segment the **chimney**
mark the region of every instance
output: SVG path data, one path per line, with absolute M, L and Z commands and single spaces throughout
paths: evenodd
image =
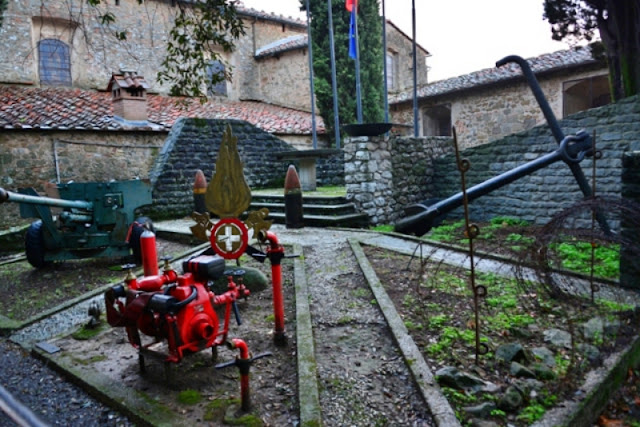
M 116 117 L 129 121 L 147 122 L 147 106 L 146 91 L 149 87 L 143 76 L 139 76 L 136 71 L 132 71 L 120 70 L 120 74 L 113 73 L 106 90 L 112 93 L 113 110 Z

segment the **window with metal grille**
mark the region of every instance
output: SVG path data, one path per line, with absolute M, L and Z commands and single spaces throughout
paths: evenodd
M 225 66 L 223 62 L 219 61 L 211 61 L 207 67 L 207 77 L 208 87 L 207 89 L 208 95 L 218 95 L 227 96 L 227 90 L 226 79 L 223 80 L 215 84 L 211 83 L 214 75 L 219 75 L 224 78 Z
M 39 68 L 40 82 L 43 85 L 60 86 L 72 86 L 71 76 L 70 53 L 69 48 L 65 43 L 55 39 L 45 39 L 40 41 L 38 45 L 39 61 Z

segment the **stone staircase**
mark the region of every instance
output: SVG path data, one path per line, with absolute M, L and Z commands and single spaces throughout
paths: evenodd
M 366 228 L 369 224 L 368 216 L 366 214 L 357 212 L 354 204 L 348 201 L 344 196 L 322 195 L 307 195 L 303 194 L 303 218 L 305 226 L 324 227 L 337 227 Z M 249 211 L 258 210 L 266 207 L 269 211 L 268 219 L 280 224 L 285 224 L 285 202 L 284 195 L 253 192 L 251 205 Z

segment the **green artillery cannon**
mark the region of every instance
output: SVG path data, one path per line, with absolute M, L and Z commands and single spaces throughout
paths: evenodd
M 135 209 L 152 203 L 151 188 L 147 181 L 138 180 L 122 181 L 57 184 L 57 188 L 60 198 L 40 197 L 33 188 L 20 189 L 18 193 L 7 191 L 0 187 L 0 203 L 13 202 L 20 204 L 20 215 L 24 218 L 40 218 L 28 227 L 25 237 L 25 245 L 27 260 L 36 268 L 43 267 L 47 262 L 65 260 L 99 257 L 123 257 L 131 255 L 131 249 L 135 257 L 139 257 L 139 238 L 144 226 L 151 227 L 151 221 L 147 218 L 135 219 Z M 54 216 L 51 207 L 61 208 L 62 212 Z

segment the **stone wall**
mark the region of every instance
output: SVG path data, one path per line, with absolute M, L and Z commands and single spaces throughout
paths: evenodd
M 446 198 L 461 192 L 460 177 L 448 138 L 419 138 L 393 137 L 389 139 L 376 138 L 354 138 L 345 140 L 345 180 L 348 198 L 369 215 L 373 224 L 390 223 L 402 215 L 406 206 L 432 198 Z M 512 216 L 538 224 L 547 223 L 553 214 L 584 197 L 566 163 L 559 161 L 526 177 L 522 178 L 472 202 L 470 212 L 475 221 L 487 220 L 495 216 Z M 622 157 L 625 152 L 640 150 L 640 97 L 632 97 L 614 104 L 573 115 L 559 122 L 565 135 L 574 134 L 582 129 L 597 132 L 596 146 L 604 156 L 596 162 L 597 195 L 620 198 Z M 508 171 L 551 152 L 559 147 L 545 124 L 487 144 L 462 151 L 462 156 L 471 162 L 471 169 L 466 175 L 467 188 Z M 588 182 L 592 182 L 591 159 L 585 159 L 581 166 Z M 450 214 L 455 217 L 459 210 Z
M 44 9 L 41 1 L 9 2 L 0 33 L 0 40 L 5 47 L 0 54 L 0 74 L 3 82 L 22 83 L 39 85 L 37 49 L 38 41 L 45 38 L 57 38 L 71 46 L 72 75 L 74 87 L 97 89 L 105 89 L 111 73 L 122 68 L 138 70 L 155 90 L 166 91 L 168 87 L 157 84 L 156 74 L 166 53 L 165 41 L 176 9 L 172 7 L 170 1 L 150 1 L 141 6 L 134 0 L 123 0 L 117 7 L 111 2 L 102 2 L 98 10 L 88 7 L 84 1 L 71 0 L 67 1 L 48 1 Z M 113 28 L 118 31 L 125 30 L 129 41 L 118 41 L 98 24 L 97 11 L 111 11 L 116 17 L 117 22 Z M 78 26 L 78 22 L 87 23 L 86 31 Z
M 359 211 L 367 213 L 372 224 L 385 224 L 392 223 L 401 216 L 404 207 L 414 203 L 419 203 L 432 197 L 432 185 L 433 161 L 453 149 L 450 138 L 437 137 L 423 138 L 395 137 L 391 138 L 381 136 L 369 138 L 347 138 L 344 142 L 345 170 L 345 183 L 347 191 L 347 198 L 354 203 Z
M 304 60 L 308 57 L 299 51 L 289 53 L 281 60 L 274 58 L 263 60 L 255 60 L 255 54 L 256 50 L 277 40 L 301 34 L 306 34 L 306 27 L 261 19 L 254 19 L 247 17 L 244 22 L 246 33 L 236 41 L 236 48 L 232 55 L 234 65 L 232 90 L 230 94 L 231 99 L 244 100 L 256 100 L 292 108 L 311 109 L 308 79 L 308 63 Z M 278 72 L 282 73 L 283 85 L 274 87 L 273 81 L 278 75 L 270 75 Z M 291 60 L 291 68 L 287 70 L 287 65 Z M 286 81 L 288 87 L 283 86 Z M 283 87 L 286 92 L 282 94 Z
M 622 181 L 622 196 L 627 201 L 633 203 L 632 208 L 635 208 L 635 215 L 630 212 L 626 213 L 631 214 L 623 217 L 620 234 L 622 242 L 620 256 L 620 284 L 627 287 L 635 288 L 636 290 L 640 289 L 640 267 L 637 262 L 640 257 L 640 219 L 637 215 L 637 207 L 640 206 L 640 151 L 633 151 L 624 154 L 623 158 Z
M 79 182 L 90 181 L 126 180 L 138 177 L 145 180 L 165 139 L 166 133 L 150 132 L 127 133 L 121 132 L 105 132 L 19 131 L 5 131 L 0 134 L 0 186 L 12 192 L 23 187 L 33 187 L 43 194 L 46 183 L 57 182 L 56 159 L 61 183 L 73 180 Z M 17 204 L 8 203 L 0 205 L 0 230 L 25 221 L 19 219 Z
M 259 82 L 264 102 L 282 105 L 304 111 L 311 111 L 310 84 L 308 70 L 309 70 L 308 63 L 309 59 L 307 49 L 285 52 L 278 56 L 266 57 L 258 60 L 259 68 Z
M 154 187 L 153 194 L 154 204 L 151 215 L 154 219 L 189 215 L 193 209 L 193 183 L 196 171 L 201 169 L 209 183 L 215 171 L 215 165 L 223 133 L 228 125 L 231 126 L 233 136 L 238 138 L 238 151 L 244 166 L 244 174 L 249 186 L 253 189 L 268 187 L 282 187 L 289 163 L 277 160 L 273 154 L 280 151 L 290 151 L 293 147 L 272 135 L 257 128 L 244 121 L 226 120 L 180 119 L 174 126 L 150 174 Z M 343 165 L 337 158 L 322 163 L 318 170 L 318 184 L 330 183 L 340 175 Z
M 395 65 L 395 73 L 396 82 L 395 86 L 388 88 L 389 93 L 392 94 L 412 89 L 413 85 L 413 67 L 412 63 L 413 53 L 413 45 L 410 36 L 403 33 L 394 24 L 387 23 L 386 28 L 386 33 L 387 51 L 393 53 L 397 62 Z M 428 83 L 427 53 L 421 48 L 417 47 L 417 72 L 418 88 Z M 392 69 L 386 72 L 391 73 Z
M 188 203 L 185 209 L 191 209 L 192 187 L 196 169 L 203 169 L 208 180 L 213 175 L 221 133 L 221 124 L 212 125 L 218 121 L 191 119 L 185 127 L 185 120 L 178 120 L 167 141 L 166 132 L 23 131 L 3 131 L 0 135 L 0 186 L 12 192 L 23 187 L 34 187 L 39 193 L 44 194 L 46 184 L 56 182 L 56 158 L 61 182 L 73 180 L 78 182 L 120 180 L 126 180 L 134 178 L 149 179 L 155 164 L 155 176 L 165 173 L 161 170 L 164 164 L 169 172 L 177 182 L 168 186 L 170 193 L 165 195 L 162 190 L 154 194 L 162 194 L 156 206 L 162 207 L 169 198 L 176 197 L 179 201 L 175 204 Z M 276 151 L 309 148 L 306 139 L 294 138 L 294 146 L 245 122 L 234 122 L 234 132 L 241 136 L 241 155 L 245 164 L 245 175 L 254 188 L 272 185 L 278 187 L 283 185 L 288 163 L 276 159 L 270 154 Z M 319 159 L 317 167 L 317 185 L 344 185 L 343 158 L 341 153 L 326 159 Z M 20 218 L 17 204 L 8 203 L 0 205 L 0 229 L 31 222 Z M 161 152 L 164 157 L 162 165 L 156 165 Z M 299 167 L 298 161 L 291 163 Z
M 546 223 L 555 212 L 570 205 L 583 197 L 581 192 L 568 166 L 560 161 L 478 199 L 471 204 L 471 213 L 476 220 L 485 220 L 498 215 L 514 216 L 538 224 Z M 637 150 L 640 146 L 640 102 L 638 97 L 632 97 L 611 105 L 578 113 L 560 121 L 560 127 L 567 136 L 584 129 L 590 133 L 596 131 L 596 147 L 604 155 L 596 162 L 597 195 L 608 197 L 621 197 L 621 165 L 623 153 L 629 150 Z M 468 187 L 479 183 L 553 151 L 559 147 L 546 126 L 538 126 L 527 132 L 515 134 L 489 144 L 465 150 L 462 155 L 471 162 L 471 168 L 466 177 Z M 460 191 L 460 178 L 456 168 L 454 156 L 447 156 L 437 160 L 434 165 L 434 196 L 447 197 Z M 585 159 L 581 165 L 588 183 L 592 182 L 592 159 Z

